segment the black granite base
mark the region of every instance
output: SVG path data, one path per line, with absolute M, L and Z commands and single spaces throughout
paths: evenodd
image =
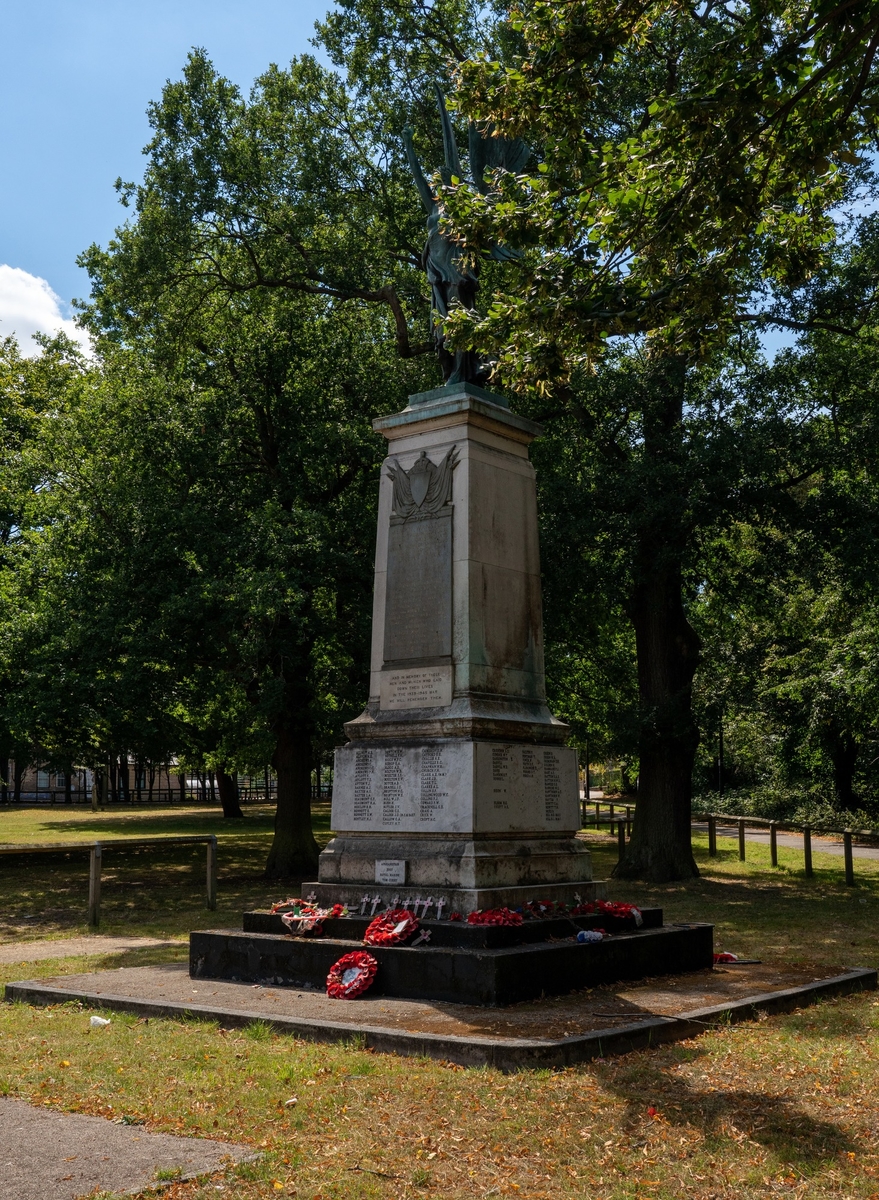
M 573 937 L 579 930 L 599 928 L 610 934 L 633 932 L 638 928 L 633 917 L 617 917 L 605 914 L 525 920 L 521 926 L 489 926 L 471 925 L 465 921 L 419 920 L 419 929 L 429 932 L 429 946 L 451 946 L 463 948 L 501 948 Z M 322 923 L 323 936 L 361 942 L 372 917 L 354 915 L 340 918 L 326 918 Z M 244 933 L 263 933 L 289 936 L 289 931 L 279 914 L 265 911 L 250 911 L 242 915 L 242 926 Z M 640 909 L 643 929 L 658 928 L 663 925 L 663 909 L 656 907 Z
M 704 924 L 661 926 L 661 910 L 652 910 L 660 915 L 657 924 L 614 934 L 597 943 L 579 944 L 573 939 L 584 918 L 534 922 L 518 927 L 476 927 L 444 922 L 424 922 L 432 933 L 431 943 L 416 946 L 368 947 L 380 966 L 370 993 L 404 998 L 502 1006 L 609 982 L 693 971 L 713 965 L 713 926 Z M 325 921 L 323 937 L 293 937 L 270 932 L 194 931 L 190 937 L 190 976 L 195 979 L 217 979 L 323 991 L 329 969 L 342 955 L 365 946 L 350 922 L 367 923 L 365 918 L 340 918 L 349 937 L 339 937 L 333 923 Z M 608 933 L 608 918 L 601 921 Z M 509 943 L 518 934 L 518 945 Z

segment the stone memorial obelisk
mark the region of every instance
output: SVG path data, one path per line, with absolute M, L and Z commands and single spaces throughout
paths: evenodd
M 388 440 L 390 452 L 381 473 L 375 576 L 370 697 L 364 713 L 344 727 L 350 741 L 336 752 L 332 810 L 334 837 L 319 858 L 319 880 L 311 885 L 321 904 L 360 901 L 364 890 L 388 902 L 423 895 L 461 912 L 546 899 L 570 901 L 592 895 L 590 854 L 579 839 L 579 794 L 576 750 L 565 746 L 567 727 L 552 716 L 545 701 L 539 550 L 534 472 L 527 450 L 541 428 L 511 411 L 505 399 L 471 383 L 451 384 L 414 396 L 402 412 L 376 420 L 373 427 Z

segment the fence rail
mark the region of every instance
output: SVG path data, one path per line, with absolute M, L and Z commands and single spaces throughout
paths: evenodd
M 88 918 L 89 925 L 96 928 L 99 924 L 100 914 L 101 875 L 104 849 L 136 849 L 164 846 L 206 844 L 206 900 L 209 911 L 217 908 L 217 835 L 178 835 L 180 836 L 112 839 L 102 841 L 25 844 L 0 844 L 0 856 L 16 857 L 25 855 L 88 852 L 90 856 Z
M 739 861 L 746 861 L 746 832 L 748 828 L 768 829 L 771 866 L 778 866 L 778 850 L 777 835 L 779 831 L 798 833 L 803 839 L 804 875 L 809 878 L 813 876 L 812 849 L 812 833 L 842 837 L 844 866 L 846 885 L 855 885 L 854 869 L 853 840 L 879 840 L 879 830 L 830 829 L 754 817 L 744 817 L 726 814 L 703 813 L 694 815 L 691 823 L 695 826 L 707 825 L 709 857 L 717 856 L 717 825 L 733 827 L 737 832 Z M 624 856 L 626 838 L 631 836 L 635 806 L 605 801 L 594 801 L 583 798 L 581 808 L 582 827 L 599 829 L 606 822 L 612 836 L 616 830 L 620 860 Z M 602 809 L 607 810 L 607 816 L 602 816 Z

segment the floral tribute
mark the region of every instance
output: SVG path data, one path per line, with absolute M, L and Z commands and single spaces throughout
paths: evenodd
M 614 917 L 621 919 L 630 918 L 634 920 L 636 927 L 640 926 L 643 922 L 642 914 L 636 906 L 623 902 L 617 902 L 601 900 L 597 900 L 578 905 L 570 910 L 570 915 L 574 916 L 599 914 Z
M 419 927 L 419 920 L 411 910 L 400 908 L 386 911 L 375 918 L 366 929 L 363 940 L 366 945 L 383 946 L 400 944 L 413 934 Z
M 336 904 L 329 908 L 320 908 L 308 901 L 297 898 L 291 898 L 274 904 L 270 910 L 272 914 L 280 913 L 282 921 L 293 935 L 305 933 L 320 936 L 323 932 L 323 921 L 329 917 L 347 916 L 349 911 L 344 905 Z
M 713 960 L 715 964 L 730 963 L 735 963 L 740 961 L 738 956 L 736 954 L 729 952 L 721 952 L 713 954 Z
M 524 907 L 524 911 L 530 916 L 540 919 L 544 919 L 555 916 L 566 915 L 568 912 L 568 906 L 562 902 L 554 902 L 550 900 L 529 901 Z
M 471 925 L 494 926 L 518 926 L 524 922 L 521 913 L 512 911 L 505 907 L 496 909 L 478 910 L 468 913 L 467 922 Z
M 343 999 L 352 999 L 360 995 L 370 987 L 374 980 L 378 966 L 376 959 L 365 951 L 354 951 L 343 956 L 332 966 L 327 977 L 327 995 L 332 998 Z

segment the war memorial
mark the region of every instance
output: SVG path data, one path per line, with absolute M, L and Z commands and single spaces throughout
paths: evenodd
M 713 949 L 711 925 L 664 927 L 660 909 L 623 917 L 584 911 L 604 896 L 606 885 L 594 882 L 588 848 L 578 837 L 580 806 L 576 750 L 565 745 L 568 729 L 549 712 L 545 697 L 536 490 L 527 448 L 541 429 L 512 411 L 504 398 L 465 381 L 411 397 L 407 409 L 374 422 L 390 446 L 381 474 L 376 550 L 370 696 L 364 712 L 344 727 L 349 740 L 336 753 L 331 826 L 336 834 L 321 855 L 317 880 L 303 884 L 303 896 L 322 913 L 319 938 L 301 921 L 293 938 L 279 913 L 246 913 L 242 932 L 200 931 L 191 936 L 191 976 L 322 988 L 335 959 L 362 946 L 364 932 L 377 913 L 412 911 L 421 929 L 418 939 L 370 948 L 378 963 L 375 989 L 394 996 L 500 1005 L 605 981 L 710 967 Z M 462 916 L 496 913 L 518 915 L 518 924 L 467 922 Z M 577 942 L 577 933 L 598 927 L 609 936 Z
M 390 450 L 381 471 L 376 543 L 370 689 L 365 712 L 345 726 L 348 743 L 336 750 L 331 825 L 335 835 L 320 856 L 318 880 L 302 885 L 306 913 L 245 913 L 243 932 L 196 932 L 191 935 L 191 975 L 208 978 L 322 986 L 335 960 L 363 944 L 364 932 L 377 913 L 403 914 L 393 927 L 370 961 L 377 989 L 396 996 L 496 1005 L 567 991 L 595 982 L 712 966 L 712 926 L 663 927 L 660 909 L 622 916 L 595 909 L 606 889 L 593 880 L 589 850 L 576 836 L 580 823 L 577 754 L 566 742 L 568 730 L 547 708 L 544 675 L 540 561 L 535 480 L 527 449 L 541 427 L 513 412 L 506 397 L 484 387 L 489 371 L 477 354 L 449 347 L 444 322 L 455 305 L 472 308 L 479 280 L 443 227 L 435 191 L 425 176 L 408 130 L 402 135 L 413 178 L 428 218 L 423 263 L 431 287 L 435 343 L 445 385 L 410 397 L 406 408 L 372 423 Z M 469 124 L 469 170 L 479 188 L 490 165 L 516 169 L 530 154 L 524 142 L 491 136 Z M 444 98 L 436 88 L 445 159 L 438 175 L 447 182 L 463 172 Z M 495 246 L 494 258 L 509 258 L 516 251 Z

